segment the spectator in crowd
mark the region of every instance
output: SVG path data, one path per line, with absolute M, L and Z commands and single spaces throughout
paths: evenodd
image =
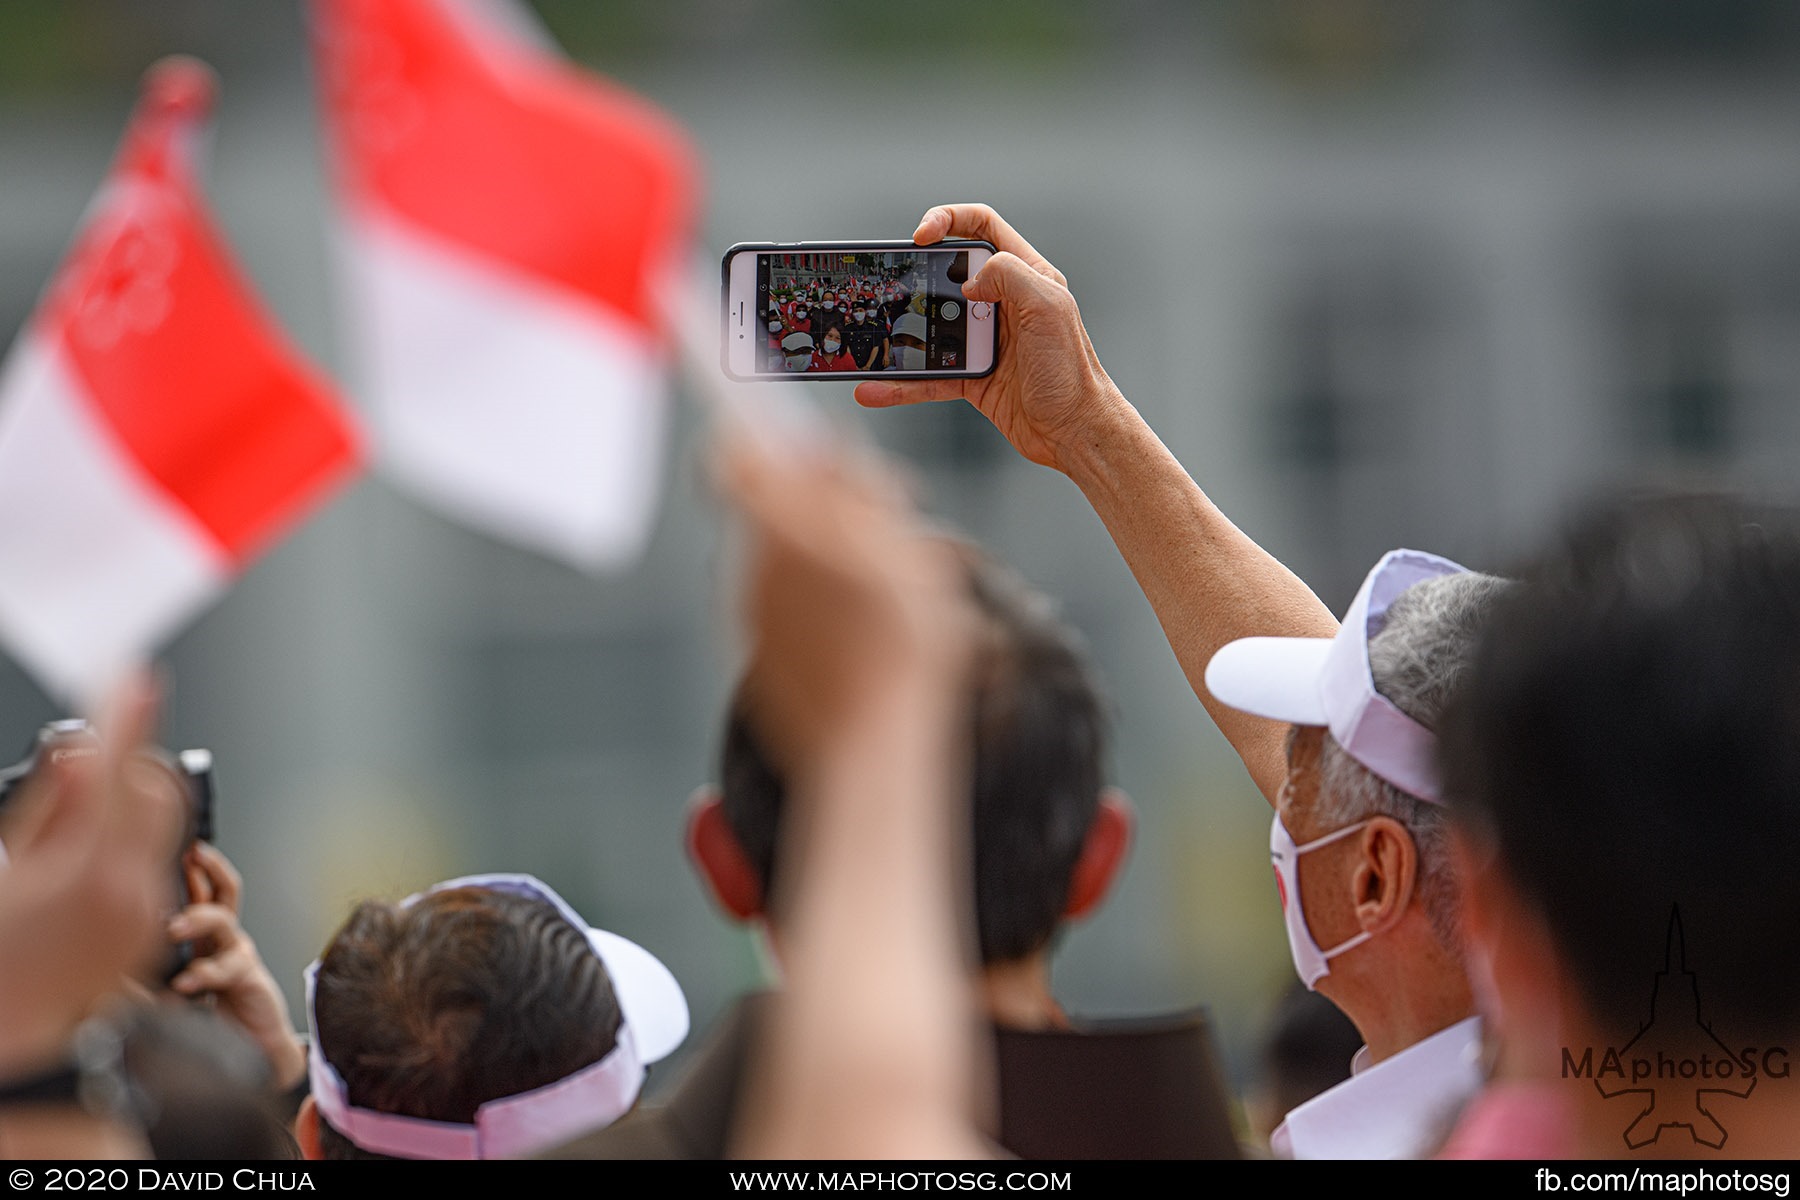
M 1452 1140 L 1452 1153 L 1583 1156 L 1728 1154 L 1737 1159 L 1800 1154 L 1800 1093 L 1787 1075 L 1800 1035 L 1800 926 L 1788 918 L 1800 905 L 1800 513 L 1723 498 L 1657 498 L 1605 505 L 1576 522 L 1494 614 L 1444 725 L 1444 769 L 1466 867 L 1466 919 L 1472 966 L 1500 1044 L 1496 1084 L 1479 1099 Z
M 927 366 L 926 340 L 927 328 L 924 317 L 919 313 L 903 312 L 894 321 L 890 338 L 891 353 L 890 368 L 901 370 L 924 370 Z
M 843 330 L 835 323 L 827 326 L 812 358 L 810 370 L 824 372 L 847 371 L 856 369 L 850 352 L 845 347 Z
M 1306 860 L 1305 919 L 1295 928 L 1302 900 L 1287 897 L 1297 967 L 1314 924 L 1342 958 L 1326 993 L 1357 1023 L 1368 1044 L 1360 1066 L 1384 1063 L 1440 1034 L 1440 1040 L 1338 1099 L 1338 1118 L 1303 1122 L 1284 1139 L 1293 1154 L 1415 1154 L 1440 1109 L 1476 1083 L 1459 1054 L 1474 1039 L 1473 1004 L 1454 943 L 1453 878 L 1441 860 L 1442 838 L 1425 830 L 1443 824 L 1428 800 L 1357 758 L 1328 749 L 1325 722 L 1258 715 L 1206 687 L 1206 666 L 1227 643 L 1257 635 L 1308 640 L 1288 657 L 1315 662 L 1330 651 L 1339 626 L 1306 585 L 1235 527 L 1196 484 L 1105 374 L 1062 273 L 985 205 L 951 205 L 929 210 L 913 238 L 924 246 L 948 236 L 988 239 L 999 251 L 962 290 L 970 301 L 999 302 L 1001 355 L 995 372 L 981 380 L 867 381 L 857 387 L 858 401 L 872 408 L 966 397 L 1029 459 L 1068 474 L 1092 503 L 1153 606 L 1197 695 L 1278 814 L 1274 830 L 1301 845 L 1352 828 Z M 1491 583 L 1448 584 L 1447 607 L 1470 617 L 1465 622 L 1423 614 L 1452 677 Z M 1375 654 L 1366 630 L 1351 628 L 1336 643 L 1338 656 L 1353 667 Z M 1382 695 L 1390 682 L 1371 680 L 1359 692 L 1365 707 L 1384 710 L 1407 703 Z M 1388 610 L 1397 592 L 1379 564 L 1358 602 L 1379 582 L 1378 610 Z M 1400 1076 L 1399 1100 L 1368 1104 L 1369 1093 L 1384 1092 Z M 1358 881 L 1380 884 L 1367 905 L 1349 890 Z M 1436 712 L 1419 708 L 1404 724 L 1428 729 Z M 1399 660 L 1414 652 L 1398 634 L 1389 636 Z M 1396 606 L 1387 623 L 1400 630 L 1407 606 Z M 1418 1087 L 1420 1074 L 1437 1076 L 1443 1087 Z M 1413 766 L 1424 760 L 1413 737 Z M 1378 982 L 1383 968 L 1401 972 Z
M 1231 642 L 1214 656 L 1205 677 L 1213 696 L 1245 711 L 1289 722 L 1287 775 L 1271 826 L 1271 850 L 1293 961 L 1301 983 L 1333 1000 L 1356 1024 L 1367 1044 L 1353 1058 L 1351 1078 L 1294 1109 L 1270 1139 L 1276 1153 L 1292 1157 L 1417 1157 L 1434 1149 L 1457 1110 L 1478 1089 L 1481 1032 L 1465 970 L 1458 916 L 1459 891 L 1435 761 L 1434 726 L 1471 657 L 1480 623 L 1507 584 L 1418 552 L 1394 551 L 1369 574 L 1333 640 L 1256 637 Z
M 788 333 L 780 308 L 772 304 L 765 319 L 764 368 L 771 370 L 785 370 L 785 353 L 783 347 L 783 340 Z
M 1093 1024 L 1070 1020 L 1050 991 L 1050 951 L 1062 927 L 1098 907 L 1125 856 L 1134 819 L 1124 795 L 1103 785 L 1105 725 L 1099 690 L 1081 646 L 1044 597 L 966 544 L 941 549 L 957 570 L 965 619 L 978 633 L 966 701 L 974 760 L 970 791 L 979 1001 L 995 1025 L 999 1096 L 998 1143 L 1025 1157 L 1235 1157 L 1236 1146 L 1204 1023 L 1195 1013 L 1153 1021 Z M 754 665 L 734 700 L 725 734 L 720 789 L 699 794 L 690 815 L 689 853 L 721 906 L 736 919 L 763 924 L 778 959 L 786 964 L 790 929 L 803 919 L 789 873 L 790 776 L 758 732 L 758 682 Z M 740 1111 L 744 1053 L 766 1013 L 766 996 L 740 1003 L 699 1051 L 667 1101 L 567 1149 L 570 1155 L 616 1157 L 717 1157 L 724 1153 L 733 1112 Z
M 300 1155 L 273 1090 L 267 1053 L 247 1037 L 239 1025 L 203 1008 L 182 1003 L 133 1006 L 120 1015 L 111 1034 L 116 1039 L 117 1065 L 112 1084 L 142 1130 L 153 1157 L 160 1160 L 295 1159 Z
M 845 330 L 845 345 L 858 371 L 877 371 L 885 368 L 888 349 L 886 332 L 872 319 L 873 301 L 859 297 L 852 302 L 850 323 Z
M 978 639 L 955 562 L 943 544 L 924 538 L 891 484 L 830 461 L 775 462 L 741 438 L 726 459 L 726 485 L 748 520 L 753 540 L 746 600 L 754 645 L 747 685 L 758 738 L 790 784 L 794 813 L 783 834 L 782 858 L 798 865 L 780 902 L 791 915 L 785 962 L 788 982 L 758 1040 L 734 1134 L 739 1154 L 788 1158 L 953 1157 L 982 1155 L 990 1148 L 975 1131 L 988 1052 L 969 1013 L 967 946 L 972 936 L 967 884 L 971 747 L 966 695 Z
M 812 312 L 807 301 L 803 298 L 799 298 L 795 302 L 789 314 L 787 325 L 790 334 L 797 333 L 811 335 L 814 327 Z
M 666 968 L 644 949 L 615 934 L 588 927 L 550 887 L 529 876 L 495 875 L 454 879 L 397 904 L 367 901 L 359 905 L 306 976 L 312 1039 L 308 1062 L 311 1093 L 297 1121 L 297 1136 L 308 1157 L 499 1158 L 527 1155 L 617 1119 L 635 1104 L 649 1065 L 670 1053 L 686 1035 L 689 1017 L 681 990 Z
M 147 679 L 131 678 L 109 703 L 98 756 L 54 760 L 24 783 L 8 826 L 8 866 L 0 872 L 0 1082 L 0 1157 L 138 1157 L 148 1152 L 142 1131 L 120 1110 L 71 1112 L 86 1064 L 75 1033 L 126 977 L 142 977 L 161 959 L 160 928 L 174 902 L 174 864 L 184 831 L 185 798 L 157 772 L 140 770 L 154 722 L 157 695 Z M 45 1113 L 45 1097 L 60 1096 L 59 1112 Z
M 787 371 L 795 372 L 803 372 L 811 368 L 814 355 L 814 344 L 812 336 L 806 332 L 796 330 L 786 335 L 782 341 L 782 350 L 785 357 Z

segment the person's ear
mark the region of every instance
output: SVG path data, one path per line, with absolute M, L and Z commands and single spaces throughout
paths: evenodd
M 1356 843 L 1361 853 L 1352 875 L 1352 894 L 1356 917 L 1362 930 L 1372 933 L 1385 932 L 1404 917 L 1414 897 L 1418 873 L 1418 851 L 1410 833 L 1402 823 L 1390 817 L 1372 817 Z
M 764 900 L 760 878 L 723 814 L 721 793 L 714 787 L 703 787 L 695 792 L 689 803 L 686 846 L 689 855 L 717 903 L 737 921 L 750 921 L 764 914 Z
M 317 1161 L 322 1159 L 319 1135 L 317 1110 L 313 1098 L 309 1095 L 302 1101 L 294 1121 L 293 1132 L 303 1158 L 310 1161 Z
M 1097 807 L 1072 873 L 1063 915 L 1067 920 L 1085 916 L 1097 907 L 1107 893 L 1127 855 L 1136 821 L 1135 812 L 1126 794 L 1117 788 L 1106 788 L 1101 793 Z

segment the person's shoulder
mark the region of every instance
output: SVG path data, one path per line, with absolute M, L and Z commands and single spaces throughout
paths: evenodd
M 1025 1031 L 996 1028 L 996 1046 L 1001 1097 L 1001 1143 L 1023 1158 L 1240 1158 L 1231 1105 L 1203 1011 L 1194 1010 L 1142 1019 L 1079 1022 L 1067 1029 Z

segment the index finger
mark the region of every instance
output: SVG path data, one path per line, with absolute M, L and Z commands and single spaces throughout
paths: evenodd
M 205 897 L 195 894 L 195 900 L 205 898 L 235 914 L 241 912 L 242 877 L 235 867 L 218 849 L 207 842 L 196 840 L 190 844 L 184 857 L 184 864 L 204 881 L 206 888 Z
M 991 242 L 998 250 L 1012 253 L 1040 272 L 1064 284 L 1066 280 L 1059 271 L 989 205 L 981 202 L 935 206 L 925 213 L 912 238 L 917 245 L 928 245 L 947 237 L 975 238 Z
M 101 724 L 102 752 L 94 785 L 98 787 L 105 815 L 105 835 L 111 843 L 110 849 L 138 857 L 145 846 L 156 847 L 151 853 L 173 858 L 181 827 L 179 801 L 162 795 L 158 790 L 132 787 L 128 773 L 141 750 L 149 745 L 160 702 L 159 687 L 148 672 L 136 672 L 119 684 L 105 706 L 106 714 Z

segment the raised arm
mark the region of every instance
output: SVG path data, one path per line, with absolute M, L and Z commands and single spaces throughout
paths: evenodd
M 974 630 L 954 561 L 944 545 L 927 541 L 897 495 L 826 461 L 774 462 L 740 441 L 727 460 L 727 484 L 753 540 L 746 599 L 755 649 L 747 681 L 758 730 L 790 784 L 782 854 L 792 867 L 790 888 L 776 900 L 789 915 L 782 947 L 786 978 L 746 1084 L 752 1091 L 734 1140 L 741 1156 L 796 1158 L 953 1157 L 985 1153 L 972 1116 L 979 1047 L 972 1014 L 967 718 L 963 705 Z
M 1216 649 L 1244 636 L 1332 636 L 1338 624 L 1307 585 L 1237 528 L 1209 499 L 1113 383 L 1099 361 L 1065 277 L 992 209 L 979 203 L 935 207 L 926 213 L 913 237 L 922 246 L 951 236 L 986 239 L 999 251 L 963 289 L 968 300 L 997 302 L 1001 342 L 996 370 L 985 379 L 860 383 L 855 396 L 865 407 L 884 407 L 967 397 L 1026 458 L 1064 473 L 1080 487 L 1103 522 L 1150 602 L 1194 691 L 1272 805 L 1285 775 L 1284 725 L 1221 706 L 1204 688 L 1204 670 Z

